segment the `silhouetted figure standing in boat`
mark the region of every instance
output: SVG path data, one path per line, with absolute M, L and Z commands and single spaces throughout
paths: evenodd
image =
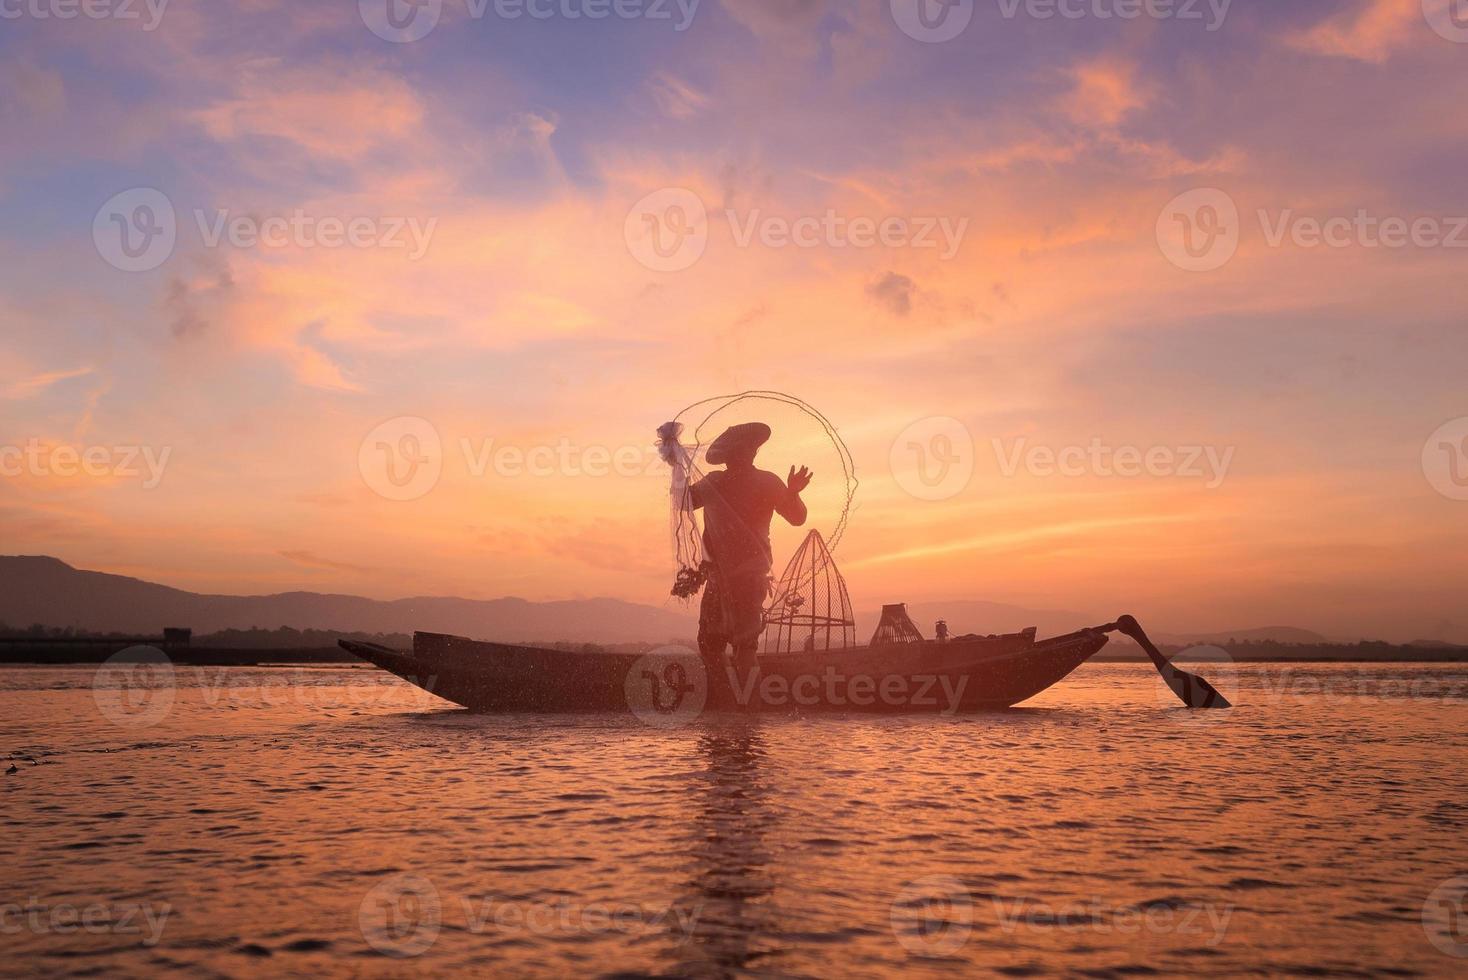
M 772 436 L 770 427 L 762 423 L 747 423 L 729 428 L 711 444 L 706 457 L 708 464 L 726 466 L 723 471 L 713 471 L 691 487 L 693 507 L 704 509 L 704 548 L 713 565 L 701 604 L 699 638 L 700 653 L 716 675 L 722 675 L 726 648 L 733 646 L 735 665 L 742 678 L 755 665 L 757 646 L 763 627 L 763 606 L 769 594 L 773 561 L 769 533 L 773 514 L 778 513 L 797 528 L 805 523 L 808 511 L 800 496 L 813 477 L 806 467 L 793 468 L 784 482 L 776 474 L 754 467 L 756 452 Z

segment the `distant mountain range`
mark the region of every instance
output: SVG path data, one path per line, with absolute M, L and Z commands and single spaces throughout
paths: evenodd
M 20 629 L 37 623 L 49 626 L 155 635 L 165 627 L 191 627 L 197 635 L 233 629 L 288 627 L 342 632 L 409 633 L 415 629 L 510 642 L 660 642 L 693 636 L 696 628 L 691 613 L 605 598 L 543 602 L 511 598 L 488 600 L 422 597 L 385 601 L 353 596 L 298 592 L 261 596 L 232 596 L 197 594 L 124 576 L 79 570 L 57 559 L 45 557 L 0 557 L 0 622 Z
M 198 636 L 225 630 L 288 628 L 361 633 L 406 633 L 423 630 L 508 642 L 589 642 L 612 643 L 690 641 L 696 633 L 696 608 L 661 607 L 607 598 L 536 602 L 515 598 L 484 600 L 438 597 L 418 597 L 387 601 L 354 596 L 299 592 L 259 596 L 203 595 L 123 576 L 80 570 L 51 557 L 0 556 L 0 622 L 19 629 L 35 624 L 95 631 L 115 631 L 152 635 L 169 626 L 190 627 Z M 1085 612 L 1034 609 L 978 600 L 909 603 L 908 612 L 924 634 L 932 637 L 937 619 L 946 620 L 953 635 L 1016 632 L 1032 625 L 1043 637 L 1103 623 L 1108 618 Z M 1156 642 L 1180 646 L 1250 640 L 1300 644 L 1350 642 L 1290 626 L 1188 634 L 1153 633 Z M 864 642 L 875 628 L 878 611 L 858 613 L 857 642 Z

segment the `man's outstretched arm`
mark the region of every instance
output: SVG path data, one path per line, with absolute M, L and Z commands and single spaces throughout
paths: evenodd
M 813 474 L 803 465 L 798 472 L 792 467 L 786 482 L 776 504 L 776 511 L 793 526 L 803 526 L 807 519 L 808 514 L 806 505 L 799 495 L 811 482 Z

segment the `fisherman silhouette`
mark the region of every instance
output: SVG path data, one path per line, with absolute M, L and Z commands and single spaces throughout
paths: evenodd
M 763 605 L 769 594 L 773 559 L 769 535 L 773 514 L 778 513 L 794 527 L 804 525 L 808 511 L 800 495 L 814 477 L 806 467 L 791 468 L 787 480 L 753 465 L 758 450 L 771 436 L 770 426 L 754 422 L 730 427 L 711 444 L 705 458 L 710 465 L 723 465 L 726 469 L 713 471 L 691 487 L 692 507 L 704 509 L 704 548 L 711 566 L 700 609 L 699 645 L 701 654 L 715 676 L 722 675 L 727 648 L 733 646 L 733 665 L 742 678 L 755 666 L 756 650 L 763 627 Z

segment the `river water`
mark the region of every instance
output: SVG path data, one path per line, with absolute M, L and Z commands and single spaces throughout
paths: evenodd
M 1 750 L 18 768 L 0 779 L 4 829 L 0 839 L 0 969 L 5 975 L 398 976 L 466 971 L 508 976 L 625 975 L 883 976 L 894 973 L 1117 977 L 1143 975 L 1464 976 L 1468 966 L 1468 669 L 1460 665 L 1202 666 L 1239 707 L 1202 714 L 1179 708 L 1144 665 L 1093 664 L 1021 709 L 959 718 L 705 718 L 668 730 L 627 718 L 476 717 L 371 669 L 183 668 L 131 687 L 94 668 L 11 668 L 0 671 Z

